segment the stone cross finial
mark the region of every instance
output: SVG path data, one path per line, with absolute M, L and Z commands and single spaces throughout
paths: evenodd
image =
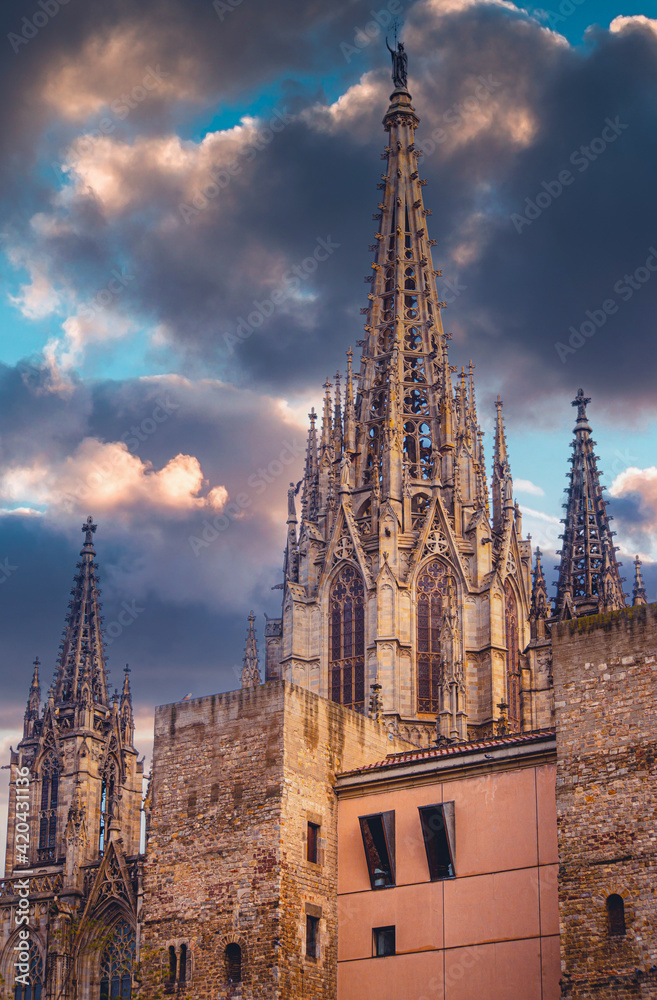
M 85 534 L 85 545 L 93 545 L 93 533 L 95 533 L 97 529 L 97 525 L 93 523 L 93 517 L 89 515 L 86 520 L 81 529 Z

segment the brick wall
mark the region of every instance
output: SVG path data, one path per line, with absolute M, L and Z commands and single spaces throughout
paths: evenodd
M 562 995 L 573 1000 L 623 1000 L 627 997 L 657 998 L 657 604 L 562 623 L 553 631 L 553 656 L 557 729 L 557 804 L 560 868 L 559 900 L 562 959 Z M 618 935 L 610 933 L 606 901 L 614 893 L 623 898 L 627 933 Z
M 188 981 L 174 993 L 180 1000 L 225 997 L 334 999 L 336 995 L 337 897 L 336 801 L 333 791 L 336 772 L 379 760 L 389 752 L 407 748 L 409 744 L 389 740 L 386 730 L 372 721 L 289 683 L 273 682 L 262 686 L 161 707 L 156 710 L 151 815 L 145 868 L 140 997 L 150 1000 L 167 995 L 165 982 L 170 946 L 179 960 L 181 944 L 188 948 Z M 243 950 L 243 982 L 239 985 L 229 985 L 224 960 L 225 947 L 233 942 Z M 306 861 L 307 822 L 321 826 L 319 865 Z M 318 958 L 305 958 L 307 915 L 319 918 Z

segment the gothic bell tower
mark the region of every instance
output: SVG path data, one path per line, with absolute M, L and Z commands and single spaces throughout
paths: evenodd
M 320 429 L 312 410 L 303 483 L 289 489 L 282 618 L 268 621 L 266 633 L 266 678 L 285 678 L 362 713 L 372 710 L 402 735 L 424 745 L 437 737 L 447 741 L 549 725 L 549 684 L 535 679 L 524 651 L 530 641 L 531 543 L 522 539 L 520 512 L 515 503 L 500 400 L 497 405 L 491 511 L 475 394 L 473 363 L 459 375 L 448 359 L 449 334 L 444 331 L 432 254 L 436 241 L 429 238 L 416 135 L 419 120 L 407 89 L 405 53 L 393 52 L 393 92 L 382 124 L 389 137 L 382 158 L 387 165 L 378 185 L 380 196 L 367 302 L 359 372 L 354 374 L 349 350 L 344 395 L 337 375 L 334 389 L 327 379 Z M 301 486 L 301 521 L 295 499 Z
M 109 694 L 97 570 L 93 538 L 96 528 L 90 516 L 82 528 L 85 538 L 75 576 L 55 676 L 42 711 L 38 659 L 35 664 L 24 720 L 24 735 L 11 759 L 9 820 L 3 904 L 11 904 L 21 881 L 29 887 L 30 941 L 34 953 L 32 995 L 65 1000 L 81 997 L 130 996 L 127 984 L 135 942 L 143 764 L 137 760 L 129 672 L 126 666 L 121 693 Z M 12 920 L 4 927 L 3 976 L 13 983 L 6 959 L 13 947 Z M 123 964 L 123 993 L 110 993 L 117 961 Z M 112 950 L 115 936 L 125 943 L 120 960 Z M 18 837 L 16 823 L 24 817 L 29 833 Z

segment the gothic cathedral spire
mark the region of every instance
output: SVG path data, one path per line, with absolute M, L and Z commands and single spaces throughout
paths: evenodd
M 482 433 L 478 423 L 472 362 L 457 379 L 449 360 L 449 334 L 445 333 L 432 253 L 436 241 L 429 237 L 416 137 L 419 120 L 406 84 L 406 54 L 400 45 L 393 54 L 394 88 L 382 125 L 387 134 L 371 264 L 360 366 L 355 372 L 349 350 L 343 406 L 340 373 L 333 392 L 327 379 L 319 446 L 312 411 L 303 486 L 301 520 L 298 535 L 293 491 L 289 495 L 282 618 L 268 621 L 266 678 L 284 678 L 365 713 L 375 684 L 377 715 L 426 744 L 433 739 L 437 716 L 441 735 L 450 740 L 494 732 L 499 702 L 510 704 L 509 724 L 523 729 L 549 718 L 546 692 L 524 694 L 521 656 L 529 641 L 531 547 L 521 537 L 520 512 L 514 513 L 511 477 L 499 407 L 494 476 L 494 529 L 490 522 Z
M 572 405 L 577 407 L 577 418 L 572 446 L 570 481 L 567 489 L 566 516 L 562 521 L 564 527 L 556 601 L 556 615 L 560 620 L 619 609 L 626 606 L 614 545 L 601 484 L 586 408 L 590 400 L 580 388 Z

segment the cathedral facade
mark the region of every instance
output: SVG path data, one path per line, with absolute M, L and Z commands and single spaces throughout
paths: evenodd
M 265 685 L 261 684 L 254 621 L 250 616 L 241 690 L 157 709 L 152 777 L 143 802 L 143 767 L 136 755 L 128 669 L 121 692 L 110 695 L 107 682 L 92 518 L 87 519 L 55 679 L 42 706 L 38 661 L 29 692 L 23 737 L 12 757 L 7 861 L 2 891 L 2 971 L 4 993 L 15 1000 L 86 1000 L 225 997 L 338 998 L 338 939 L 350 916 L 340 909 L 340 867 L 336 787 L 348 772 L 350 801 L 359 794 L 355 772 L 378 765 L 387 789 L 387 754 L 427 754 L 423 782 L 436 761 L 451 759 L 454 774 L 475 747 L 484 773 L 555 767 L 554 731 L 573 747 L 549 800 L 555 829 L 560 793 L 584 840 L 592 832 L 567 772 L 569 764 L 587 759 L 586 726 L 555 697 L 555 685 L 576 703 L 583 649 L 569 650 L 566 669 L 554 656 L 553 636 L 634 614 L 631 639 L 621 627 L 618 649 L 645 648 L 641 698 L 654 698 L 649 649 L 653 626 L 637 559 L 632 608 L 627 610 L 585 408 L 589 401 L 579 389 L 556 602 L 550 602 L 538 549 L 534 565 L 513 488 L 500 399 L 496 405 L 490 492 L 476 403 L 473 364 L 459 372 L 450 365 L 439 300 L 415 136 L 419 121 L 406 86 L 405 63 L 394 52 L 395 88 L 383 120 L 386 137 L 372 262 L 358 372 L 349 351 L 345 385 L 326 383 L 321 422 L 312 411 L 303 479 L 289 490 L 281 618 L 266 621 Z M 393 808 L 361 817 L 354 863 L 366 892 L 392 887 Z M 559 831 L 573 883 L 563 899 L 564 933 L 587 921 L 586 905 L 571 907 L 583 860 Z M 603 978 L 586 993 L 579 965 L 562 983 L 569 997 L 654 996 L 651 992 L 605 992 L 617 967 L 605 962 Z M 467 815 L 420 802 L 450 823 L 444 852 L 460 842 Z M 460 878 L 459 858 L 434 862 L 425 836 L 431 881 Z M 493 967 L 480 976 L 483 1000 L 497 999 Z M 608 897 L 634 893 L 631 871 L 618 893 L 610 873 Z M 646 965 L 652 947 L 622 953 Z M 146 854 L 139 854 L 141 820 L 145 812 Z M 354 992 L 346 962 L 344 997 Z M 589 944 L 581 933 L 568 955 Z M 539 983 L 558 983 L 554 967 Z M 453 997 L 443 977 L 440 997 Z M 656 934 L 647 917 L 641 933 Z M 367 793 L 378 794 L 374 776 Z

